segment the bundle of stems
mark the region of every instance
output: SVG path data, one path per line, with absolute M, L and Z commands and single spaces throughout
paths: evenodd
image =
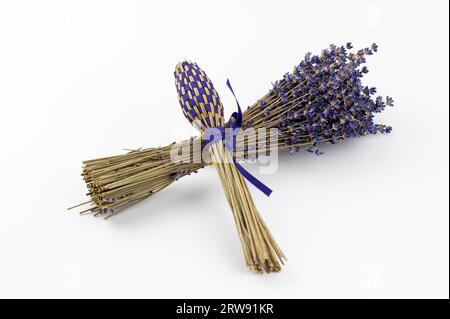
M 319 55 L 306 54 L 304 60 L 290 73 L 286 73 L 282 79 L 274 83 L 272 89 L 264 96 L 243 112 L 243 129 L 251 127 L 256 130 L 262 128 L 278 128 L 278 137 L 277 150 L 287 150 L 291 152 L 306 151 L 318 155 L 322 154 L 317 146 L 324 143 L 337 143 L 353 137 L 379 133 L 390 133 L 391 127 L 373 123 L 374 114 L 383 111 L 385 107 L 394 105 L 392 98 L 373 97 L 376 92 L 375 88 L 362 85 L 361 79 L 368 71 L 364 64 L 367 57 L 377 51 L 376 45 L 351 53 L 352 44 L 348 43 L 339 47 L 332 45 Z M 146 198 L 156 193 L 183 177 L 189 175 L 210 164 L 210 162 L 194 160 L 202 157 L 198 148 L 192 147 L 199 139 L 194 137 L 185 141 L 161 147 L 133 150 L 125 154 L 84 161 L 82 175 L 87 185 L 90 200 L 74 207 L 90 205 L 80 213 L 91 213 L 95 216 L 111 217 Z M 174 149 L 190 149 L 189 160 L 172 161 L 170 151 Z M 259 155 L 258 145 L 249 143 L 240 151 L 247 155 Z
M 224 137 L 221 137 L 208 147 L 212 160 L 216 163 L 215 167 L 220 178 L 227 200 L 232 211 L 247 265 L 252 270 L 258 272 L 277 272 L 281 270 L 281 265 L 285 256 L 271 235 L 257 209 L 245 180 L 235 165 L 225 144 Z M 195 63 L 184 61 L 177 65 L 175 71 L 175 80 L 181 108 L 185 116 L 200 132 L 203 136 L 208 129 L 215 128 L 225 128 L 222 103 L 212 83 L 203 70 Z

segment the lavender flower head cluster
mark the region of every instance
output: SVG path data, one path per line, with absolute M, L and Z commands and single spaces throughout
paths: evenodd
M 364 65 L 367 57 L 378 51 L 378 46 L 374 43 L 370 48 L 361 49 L 355 53 L 349 52 L 352 48 L 351 42 L 339 47 L 332 45 L 327 49 L 323 50 L 320 55 L 314 55 L 307 53 L 303 61 L 295 67 L 292 73 L 286 73 L 282 79 L 274 83 L 272 88 L 268 95 L 258 101 L 258 106 L 264 115 L 263 123 L 276 123 L 275 127 L 279 129 L 281 139 L 290 146 L 291 152 L 298 151 L 304 148 L 313 153 L 320 155 L 317 145 L 323 143 L 335 143 L 348 138 L 371 134 L 391 132 L 391 127 L 374 123 L 374 114 L 382 112 L 386 106 L 393 106 L 393 98 L 374 97 L 377 91 L 375 87 L 367 87 L 362 84 L 361 79 L 369 71 Z M 244 127 L 249 127 L 255 124 L 251 120 L 244 122 Z

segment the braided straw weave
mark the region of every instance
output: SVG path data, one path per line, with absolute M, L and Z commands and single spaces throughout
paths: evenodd
M 285 257 L 273 238 L 258 211 L 245 181 L 233 163 L 230 155 L 222 140 L 210 146 L 209 150 L 220 178 L 228 202 L 232 210 L 247 265 L 251 269 L 258 272 L 277 272 L 281 270 L 281 265 Z M 181 107 L 186 118 L 203 134 L 207 128 L 218 127 L 224 127 L 223 105 L 212 83 L 204 72 L 197 64 L 185 61 L 178 64 L 175 70 L 175 81 Z

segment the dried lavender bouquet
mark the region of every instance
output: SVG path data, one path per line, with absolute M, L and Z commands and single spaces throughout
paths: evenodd
M 390 133 L 391 127 L 374 123 L 374 115 L 383 111 L 386 106 L 393 106 L 393 98 L 375 97 L 376 88 L 364 86 L 360 80 L 369 71 L 364 65 L 367 57 L 378 51 L 376 44 L 352 53 L 352 43 L 348 43 L 344 46 L 331 45 L 319 55 L 306 54 L 304 59 L 294 69 L 291 73 L 286 73 L 281 80 L 275 82 L 269 92 L 243 112 L 243 128 L 277 128 L 279 132 L 278 139 L 278 150 L 287 150 L 292 153 L 304 150 L 320 156 L 319 145 L 325 143 L 333 144 L 355 137 L 379 133 Z M 182 177 L 195 172 L 210 164 L 192 161 L 175 163 L 170 159 L 170 152 L 173 147 L 182 148 L 187 145 L 192 145 L 196 137 L 179 143 L 174 143 L 162 147 L 133 150 L 126 154 L 84 161 L 82 175 L 87 185 L 91 199 L 84 204 L 91 206 L 81 211 L 108 218 L 152 195 L 168 186 Z M 256 153 L 257 145 L 247 145 L 243 152 Z M 191 158 L 200 156 L 197 150 L 192 147 Z

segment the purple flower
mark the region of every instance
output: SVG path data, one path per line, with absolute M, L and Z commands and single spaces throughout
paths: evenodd
M 378 50 L 378 45 L 375 43 L 374 42 L 371 46 L 371 48 L 373 52 L 377 52 Z
M 387 96 L 386 99 L 386 105 L 389 106 L 393 106 L 394 100 L 393 101 L 392 97 Z

